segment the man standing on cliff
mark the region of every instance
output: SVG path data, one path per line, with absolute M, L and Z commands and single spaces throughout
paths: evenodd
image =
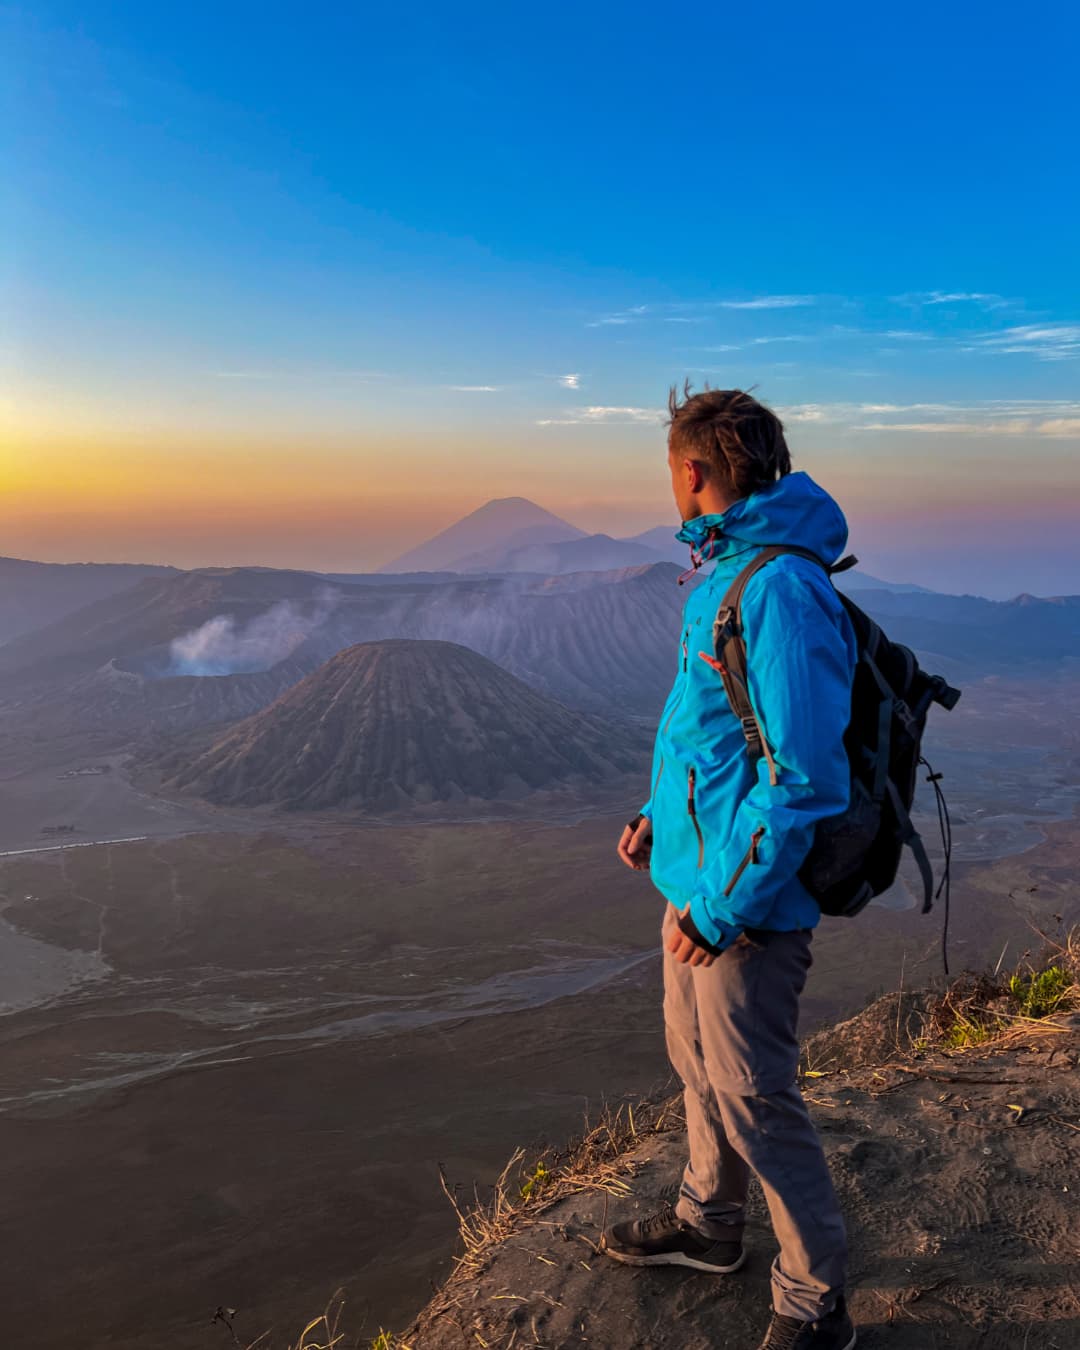
M 751 761 L 743 728 L 727 701 L 712 646 L 712 625 L 729 584 L 763 546 L 796 545 L 832 565 L 844 549 L 848 529 L 838 505 L 804 473 L 793 473 L 781 422 L 773 412 L 742 391 L 687 391 L 671 393 L 668 456 L 674 494 L 694 567 L 714 561 L 712 572 L 687 596 L 676 678 L 657 732 L 650 799 L 621 835 L 618 854 L 630 868 L 645 870 L 668 902 L 663 927 L 666 1039 L 671 1062 L 684 1084 L 689 1154 L 677 1202 L 645 1219 L 617 1224 L 603 1236 L 604 1251 L 615 1260 L 636 1266 L 672 1264 L 726 1275 L 742 1266 L 744 1215 L 750 1172 L 760 1180 L 780 1249 L 772 1268 L 773 1317 L 759 1350 L 851 1350 L 857 1338 L 845 1305 L 846 1245 L 844 1225 L 823 1152 L 797 1085 L 799 999 L 811 961 L 811 938 L 820 910 L 797 876 L 813 840 L 816 823 L 847 808 L 850 774 L 843 738 L 849 719 L 856 652 L 854 632 L 824 570 L 809 558 L 783 554 L 750 577 L 742 604 L 751 703 L 775 762 Z

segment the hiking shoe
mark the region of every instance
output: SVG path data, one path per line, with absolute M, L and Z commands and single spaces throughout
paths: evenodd
M 774 1313 L 766 1336 L 758 1350 L 853 1350 L 856 1344 L 856 1332 L 846 1309 L 846 1300 L 841 1295 L 832 1311 L 818 1321 L 803 1321 Z
M 669 1204 L 655 1214 L 643 1219 L 617 1224 L 605 1232 L 601 1240 L 601 1250 L 616 1261 L 633 1266 L 675 1265 L 720 1274 L 735 1272 L 745 1260 L 741 1239 L 718 1241 L 707 1237 L 679 1218 L 673 1206 Z

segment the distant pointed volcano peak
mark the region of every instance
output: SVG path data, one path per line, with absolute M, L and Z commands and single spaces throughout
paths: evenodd
M 525 543 L 535 544 L 560 542 L 583 537 L 585 532 L 528 499 L 520 497 L 493 498 L 432 537 L 412 547 L 379 570 L 386 572 L 461 570 L 458 565 L 464 559 L 478 554 Z

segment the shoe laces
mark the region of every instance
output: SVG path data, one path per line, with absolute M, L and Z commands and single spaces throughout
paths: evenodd
M 765 1339 L 760 1350 L 793 1350 L 807 1324 L 788 1317 L 774 1313 Z
M 640 1230 L 643 1236 L 648 1236 L 656 1232 L 679 1227 L 680 1223 L 674 1205 L 668 1203 L 661 1210 L 641 1221 L 641 1226 Z

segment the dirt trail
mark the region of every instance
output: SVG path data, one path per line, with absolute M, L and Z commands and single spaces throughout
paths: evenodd
M 1077 1350 L 1080 1335 L 1080 1016 L 1058 1019 L 1062 1028 L 1005 1047 L 922 1058 L 907 1064 L 831 1072 L 802 1082 L 826 1147 L 848 1220 L 852 1252 L 851 1304 L 864 1350 Z M 684 1134 L 679 1129 L 645 1139 L 626 1159 L 632 1199 L 617 1201 L 595 1192 L 571 1196 L 536 1212 L 490 1254 L 481 1273 L 433 1302 L 401 1340 L 412 1350 L 518 1350 L 581 1347 L 604 1350 L 754 1350 L 767 1322 L 769 1265 L 775 1249 L 761 1201 L 755 1194 L 747 1238 L 751 1256 L 741 1273 L 722 1278 L 671 1269 L 635 1270 L 615 1265 L 594 1250 L 606 1217 L 650 1210 L 676 1193 L 684 1152 Z

